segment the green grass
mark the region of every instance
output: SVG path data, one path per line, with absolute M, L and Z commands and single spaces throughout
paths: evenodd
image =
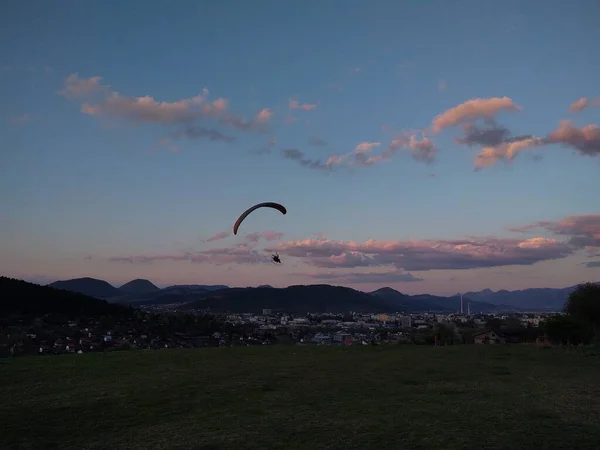
M 579 350 L 543 349 L 531 346 L 459 346 L 439 347 L 397 346 L 329 348 L 325 347 L 275 347 L 139 351 L 47 357 L 16 358 L 0 360 L 0 448 L 71 449 L 314 449 L 468 449 L 597 448 L 600 441 L 600 355 Z

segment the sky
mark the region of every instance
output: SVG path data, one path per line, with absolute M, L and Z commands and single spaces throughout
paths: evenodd
M 451 294 L 473 290 L 561 287 L 600 279 L 600 26 L 600 6 L 595 1 L 528 0 L 397 1 L 393 0 L 217 1 L 20 1 L 8 0 L 0 5 L 0 274 L 42 283 L 87 276 L 106 280 L 116 286 L 140 277 L 162 286 L 171 284 L 286 285 L 326 283 L 368 291 L 387 285 L 406 293 Z M 287 215 L 265 207 L 250 213 L 234 237 L 231 226 L 246 208 L 266 200 L 286 205 Z M 272 251 L 280 253 L 281 265 L 270 262 Z

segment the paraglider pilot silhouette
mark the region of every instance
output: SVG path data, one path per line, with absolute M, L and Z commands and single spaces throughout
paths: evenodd
M 253 206 L 246 210 L 237 220 L 234 225 L 233 229 L 234 235 L 237 235 L 238 228 L 246 217 L 251 213 L 257 209 L 265 207 L 275 209 L 285 215 L 287 212 L 286 208 L 282 205 L 277 203 L 271 202 L 266 202 L 264 203 L 260 203 Z M 277 252 L 271 256 L 272 261 L 275 263 L 281 264 L 281 260 Z

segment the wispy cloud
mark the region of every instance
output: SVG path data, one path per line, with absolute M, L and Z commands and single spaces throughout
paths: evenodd
M 284 158 L 294 161 L 303 166 L 309 168 L 313 169 L 330 170 L 333 165 L 330 161 L 323 162 L 318 160 L 312 159 L 307 157 L 305 153 L 299 150 L 294 148 L 288 149 L 282 149 L 281 153 Z
M 80 108 L 83 113 L 91 116 L 106 117 L 123 120 L 133 123 L 163 125 L 181 125 L 186 127 L 180 134 L 192 138 L 207 137 L 213 140 L 231 140 L 222 133 L 205 127 L 190 128 L 197 120 L 214 120 L 222 125 L 242 131 L 266 132 L 273 113 L 269 108 L 262 108 L 252 119 L 247 119 L 231 111 L 229 101 L 224 98 L 209 99 L 210 92 L 206 87 L 197 95 L 187 98 L 174 101 L 159 101 L 148 95 L 139 97 L 130 97 L 113 90 L 109 85 L 102 84 L 102 77 L 98 76 L 87 78 L 82 78 L 76 72 L 66 78 L 63 89 L 58 93 L 69 98 L 85 101 Z M 93 104 L 86 101 L 96 99 Z
M 580 99 L 572 103 L 569 107 L 569 112 L 579 112 L 589 107 L 593 107 L 600 106 L 600 96 L 593 98 L 580 97 Z
M 205 139 L 213 141 L 233 142 L 237 139 L 233 136 L 226 135 L 215 129 L 211 129 L 207 128 L 197 125 L 191 125 L 186 127 L 171 134 L 172 139 L 179 139 L 183 137 L 190 139 Z
M 568 243 L 579 248 L 586 248 L 589 253 L 593 254 L 600 251 L 600 214 L 585 214 L 581 215 L 569 216 L 557 221 L 540 221 L 522 226 L 514 227 L 509 227 L 508 230 L 516 232 L 527 232 L 539 229 L 544 229 L 556 235 L 571 237 L 569 238 Z
M 250 152 L 257 155 L 261 155 L 270 154 L 277 143 L 278 142 L 274 139 L 270 139 L 264 146 Z
M 313 104 L 305 103 L 303 104 L 294 99 L 289 99 L 288 104 L 289 110 L 311 111 L 317 109 L 317 104 Z
M 32 120 L 32 115 L 28 113 L 26 113 L 19 116 L 14 117 L 10 120 L 13 124 L 18 125 L 23 125 L 28 122 Z
M 442 130 L 449 127 L 455 126 L 467 120 L 474 121 L 480 119 L 493 119 L 501 110 L 512 111 L 517 111 L 522 108 L 516 105 L 510 97 L 496 97 L 492 98 L 478 98 L 469 100 L 445 111 L 434 118 L 432 124 L 432 130 L 435 135 Z
M 308 145 L 316 147 L 324 147 L 328 145 L 327 141 L 319 137 L 313 136 L 312 136 L 308 138 Z
M 444 92 L 447 88 L 447 84 L 445 80 L 440 80 L 438 83 L 438 89 L 440 92 Z
M 109 85 L 102 84 L 101 82 L 103 78 L 100 76 L 95 76 L 88 78 L 81 78 L 78 73 L 73 73 L 65 79 L 63 90 L 57 91 L 61 95 L 70 98 L 85 98 L 97 93 L 109 93 L 111 89 Z
M 224 239 L 230 236 L 231 232 L 226 230 L 217 233 L 206 239 L 202 241 L 205 242 L 212 242 Z

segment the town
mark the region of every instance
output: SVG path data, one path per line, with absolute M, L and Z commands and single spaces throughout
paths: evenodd
M 153 306 L 143 306 L 131 317 L 112 317 L 64 319 L 55 313 L 37 317 L 30 323 L 22 319 L 17 323 L 4 323 L 0 343 L 0 356 L 39 355 L 145 349 L 212 347 L 289 344 L 300 345 L 375 345 L 382 343 L 449 345 L 475 343 L 536 342 L 545 341 L 544 334 L 539 328 L 540 324 L 550 313 L 486 314 L 438 314 L 430 313 L 408 314 L 375 313 L 317 314 L 295 315 L 264 309 L 261 314 L 211 314 L 204 311 L 180 312 L 177 304 Z

